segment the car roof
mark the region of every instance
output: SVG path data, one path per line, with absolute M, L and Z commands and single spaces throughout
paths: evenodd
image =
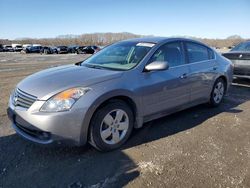
M 137 38 L 131 39 L 120 41 L 121 42 L 131 41 L 132 42 L 138 42 L 153 43 L 157 44 L 162 43 L 174 41 L 184 41 L 197 43 L 207 47 L 211 49 L 212 49 L 212 48 L 204 43 L 197 40 L 189 39 L 191 38 L 177 37 L 146 37 L 144 38 Z
M 204 44 L 198 41 L 191 39 L 180 37 L 147 37 L 143 38 L 137 38 L 125 40 L 122 41 L 140 42 L 158 43 L 166 42 L 174 40 L 178 40 L 187 41 L 193 42 L 200 43 L 204 45 Z
M 124 40 L 124 41 L 139 42 L 145 42 L 154 43 L 158 43 L 164 41 L 168 39 L 167 37 L 144 37 L 142 38 L 136 38 Z

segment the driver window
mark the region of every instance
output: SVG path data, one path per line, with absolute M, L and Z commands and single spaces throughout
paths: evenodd
M 185 64 L 184 54 L 183 53 L 182 46 L 180 42 L 171 42 L 173 43 L 168 43 L 162 46 L 157 50 L 156 51 L 153 55 L 150 60 L 150 63 L 154 61 L 167 61 L 169 65 L 169 67 L 173 67 Z

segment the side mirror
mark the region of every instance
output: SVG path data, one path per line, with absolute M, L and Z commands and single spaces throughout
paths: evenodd
M 166 70 L 169 68 L 168 62 L 166 61 L 155 61 L 151 63 L 147 65 L 146 64 L 144 71 L 145 69 L 145 72 L 155 71 L 159 71 Z

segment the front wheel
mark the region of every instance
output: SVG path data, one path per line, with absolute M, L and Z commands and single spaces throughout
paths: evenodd
M 210 102 L 209 104 L 214 107 L 219 105 L 222 101 L 223 98 L 225 94 L 226 86 L 225 81 L 221 78 L 220 78 L 216 80 L 214 85 L 213 88 L 213 89 L 210 96 Z
M 131 109 L 125 102 L 118 100 L 114 100 L 109 103 L 105 106 L 97 111 L 94 115 L 90 124 L 90 130 L 89 141 L 92 146 L 101 151 L 110 151 L 118 148 L 127 141 L 133 129 L 134 117 L 133 113 Z

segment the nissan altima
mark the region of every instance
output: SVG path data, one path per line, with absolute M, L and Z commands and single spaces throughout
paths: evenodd
M 154 38 L 143 38 L 121 41 L 106 47 L 84 61 L 75 64 L 51 68 L 34 74 L 21 81 L 12 92 L 9 100 L 8 115 L 16 132 L 23 137 L 31 141 L 42 144 L 48 144 L 53 142 L 62 141 L 78 145 L 89 143 L 97 149 L 103 151 L 108 151 L 118 148 L 127 141 L 133 129 L 142 127 L 144 123 L 202 103 L 207 103 L 213 106 L 218 106 L 221 102 L 231 83 L 233 70 L 231 62 L 204 44 L 190 39 L 178 38 L 168 38 L 156 37 Z

